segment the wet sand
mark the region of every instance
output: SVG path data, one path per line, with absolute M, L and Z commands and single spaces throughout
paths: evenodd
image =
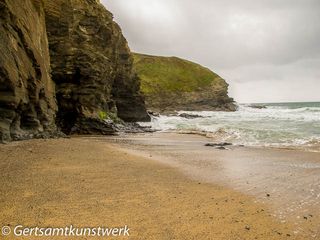
M 212 140 L 203 136 L 188 134 L 162 133 L 153 134 L 147 134 L 110 138 L 109 141 L 115 144 L 125 145 L 128 152 L 155 159 L 174 167 L 193 179 L 221 185 L 254 197 L 258 203 L 267 204 L 273 215 L 283 223 L 290 222 L 294 224 L 296 232 L 302 232 L 310 234 L 310 238 L 320 238 L 320 152 L 308 152 L 296 149 L 256 148 L 233 146 L 227 146 L 228 150 L 220 150 L 204 145 Z
M 72 224 L 77 227 L 116 226 L 128 225 L 130 229 L 130 239 L 317 239 L 319 235 L 319 223 L 317 213 L 313 212 L 303 221 L 298 223 L 290 218 L 284 222 L 275 213 L 276 192 L 263 189 L 263 194 L 270 191 L 270 197 L 261 197 L 253 191 L 246 191 L 242 186 L 245 172 L 263 171 L 257 166 L 251 170 L 245 163 L 245 155 L 255 155 L 258 162 L 264 152 L 246 149 L 236 149 L 228 151 L 220 151 L 203 147 L 201 141 L 207 141 L 189 136 L 151 134 L 119 137 L 92 137 L 50 140 L 34 140 L 0 145 L 0 167 L 1 171 L 0 182 L 0 226 L 8 225 L 12 227 L 16 225 L 48 227 L 63 227 Z M 315 175 L 320 174 L 315 166 L 320 163 L 314 158 L 307 163 L 315 185 L 319 182 Z M 251 186 L 264 186 L 264 181 L 256 181 L 260 176 L 248 176 L 252 181 Z M 282 195 L 290 198 L 289 190 Z M 290 185 L 291 180 L 286 180 L 284 185 Z M 212 160 L 204 161 L 205 155 Z M 308 179 L 301 179 L 305 183 L 309 183 Z M 2 239 L 13 239 L 12 235 Z M 269 182 L 277 182 L 272 177 Z M 315 210 L 319 210 L 315 204 Z

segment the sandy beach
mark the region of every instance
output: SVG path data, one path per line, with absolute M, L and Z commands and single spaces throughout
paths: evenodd
M 316 239 L 320 238 L 319 219 L 319 173 L 320 169 L 319 154 L 285 150 L 265 149 L 253 149 L 237 147 L 224 151 L 202 146 L 209 140 L 201 136 L 154 133 L 150 134 L 107 137 L 74 137 L 70 139 L 32 140 L 0 145 L 0 213 L 0 225 L 13 227 L 19 224 L 26 226 L 55 227 L 64 227 L 71 224 L 78 227 L 86 227 L 105 226 L 112 227 L 128 225 L 130 229 L 130 239 Z M 299 208 L 300 199 L 305 200 L 303 206 Z M 287 173 L 293 177 L 284 179 Z M 3 239 L 14 239 L 12 235 Z M 285 163 L 291 163 L 290 168 Z
M 204 0 L 200 1 L 86 0 L 1 0 L 0 7 L 0 240 L 72 239 L 202 240 L 320 240 L 320 13 L 320 0 L 308 1 L 237 1 Z

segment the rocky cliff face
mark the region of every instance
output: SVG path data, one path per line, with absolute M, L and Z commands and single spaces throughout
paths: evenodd
M 228 85 L 226 81 L 210 70 L 198 64 L 182 59 L 175 57 L 162 57 L 139 54 L 135 54 L 135 67 L 141 80 L 141 90 L 145 95 L 147 108 L 152 111 L 159 112 L 168 112 L 180 110 L 193 111 L 235 111 L 236 109 L 233 99 L 228 96 Z
M 48 44 L 46 31 L 44 10 L 42 1 L 21 0 L 17 1 L 9 0 L 1 0 L 0 3 L 0 141 L 9 141 L 12 139 L 20 139 L 51 134 L 56 130 L 54 121 L 57 108 L 55 98 L 55 88 L 50 76 L 50 61 L 48 49 Z
M 112 127 L 107 121 L 103 121 L 111 115 L 117 116 L 126 121 L 148 121 L 149 117 L 144 106 L 144 101 L 139 92 L 139 80 L 132 70 L 133 60 L 126 40 L 123 36 L 119 27 L 113 20 L 113 16 L 97 0 L 56 0 L 46 2 L 45 8 L 46 12 L 46 20 L 51 58 L 52 76 L 57 88 L 58 113 L 57 122 L 64 132 L 69 133 L 109 133 L 113 131 Z
M 133 59 L 126 40 L 123 36 L 120 28 L 113 20 L 113 16 L 96 0 L 57 0 L 53 1 L 45 0 L 0 0 L 0 142 L 26 138 L 51 136 L 58 132 L 56 126 L 66 133 L 82 133 L 87 134 L 94 133 L 109 134 L 117 130 L 114 123 L 120 119 L 127 121 L 146 121 L 150 120 L 144 105 L 144 100 L 139 92 L 140 86 L 139 78 L 132 70 Z

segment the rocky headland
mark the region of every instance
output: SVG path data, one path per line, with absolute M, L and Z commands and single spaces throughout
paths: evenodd
M 134 66 L 141 80 L 141 90 L 145 96 L 147 108 L 154 112 L 161 112 L 163 113 L 182 110 L 189 111 L 235 111 L 236 107 L 233 99 L 228 96 L 228 85 L 225 80 L 211 70 L 200 65 L 186 60 L 175 57 L 160 57 L 134 53 Z

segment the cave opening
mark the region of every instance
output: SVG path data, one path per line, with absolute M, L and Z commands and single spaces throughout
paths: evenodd
M 58 110 L 56 118 L 56 124 L 60 129 L 64 133 L 68 135 L 70 134 L 77 121 L 79 116 L 79 112 L 77 107 L 79 104 L 78 94 L 77 94 L 81 80 L 83 77 L 80 68 L 76 67 L 71 74 L 67 74 L 63 76 L 58 75 L 54 76 L 54 80 L 56 83 L 56 97 L 58 106 Z
M 59 127 L 63 133 L 67 134 L 67 135 L 71 133 L 72 129 L 74 126 L 78 117 L 78 113 L 75 111 L 67 111 L 59 110 L 57 115 L 56 122 L 57 126 L 59 126 Z

